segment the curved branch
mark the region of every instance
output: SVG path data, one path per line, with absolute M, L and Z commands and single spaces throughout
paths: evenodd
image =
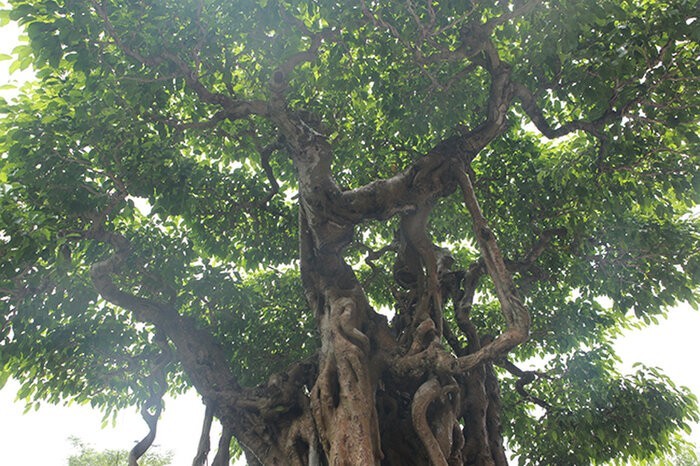
M 501 310 L 506 322 L 506 331 L 492 341 L 470 354 L 456 358 L 436 344 L 432 344 L 419 354 L 410 354 L 396 360 L 393 369 L 400 373 L 405 373 L 420 370 L 426 371 L 433 368 L 448 374 L 459 374 L 484 362 L 496 359 L 526 340 L 529 336 L 530 322 L 530 315 L 520 299 L 510 273 L 506 266 L 494 235 L 481 211 L 470 180 L 465 171 L 454 169 L 464 196 L 464 201 L 472 218 L 475 235 L 488 273 L 494 283 Z
M 551 409 L 551 405 L 545 401 L 533 395 L 526 390 L 525 386 L 530 384 L 536 380 L 547 377 L 547 374 L 537 371 L 525 371 L 519 368 L 514 364 L 506 359 L 504 359 L 499 365 L 518 378 L 515 384 L 516 391 L 520 394 L 523 400 L 529 401 L 543 408 L 548 411 Z
M 91 4 L 104 24 L 106 34 L 111 38 L 115 46 L 127 56 L 148 67 L 155 68 L 165 63 L 169 63 L 175 66 L 188 85 L 198 96 L 204 102 L 217 105 L 223 108 L 223 113 L 216 114 L 212 121 L 220 120 L 225 118 L 232 120 L 244 118 L 253 115 L 268 116 L 268 102 L 260 100 L 249 100 L 237 99 L 229 95 L 211 91 L 204 86 L 199 79 L 199 69 L 191 67 L 183 60 L 175 54 L 166 50 L 159 55 L 147 56 L 130 47 L 122 41 L 110 19 L 107 11 L 103 4 L 95 0 L 91 0 Z M 201 125 L 192 123 L 194 127 Z M 207 122 L 202 125 L 212 124 Z
M 274 95 L 273 102 L 278 110 L 282 110 L 283 96 L 288 87 L 290 78 L 293 71 L 301 64 L 312 61 L 317 58 L 320 47 L 324 41 L 334 39 L 338 32 L 325 28 L 318 33 L 311 36 L 311 43 L 308 49 L 299 52 L 289 57 L 282 63 L 277 68 L 271 75 L 270 80 L 270 89 Z
M 151 446 L 155 438 L 158 419 L 162 409 L 162 405 L 159 403 L 155 408 L 155 412 L 150 414 L 148 406 L 144 406 L 141 411 L 142 417 L 149 427 L 149 433 L 134 446 L 129 453 L 128 464 L 130 466 L 138 466 L 138 460 Z
M 259 206 L 266 206 L 279 191 L 279 186 L 270 162 L 270 158 L 276 150 L 281 149 L 281 143 L 277 141 L 260 148 L 256 140 L 256 144 L 260 157 L 261 165 L 271 186 L 271 187 L 264 199 L 259 201 Z
M 623 82 L 618 82 L 611 88 L 612 96 L 608 103 L 608 107 L 602 115 L 594 120 L 574 120 L 565 123 L 556 128 L 552 127 L 546 119 L 542 110 L 537 104 L 535 94 L 523 84 L 513 83 L 515 97 L 521 102 L 522 108 L 540 132 L 549 139 L 555 139 L 577 131 L 583 131 L 603 141 L 602 129 L 606 124 L 624 117 L 637 118 L 630 110 L 635 104 L 644 103 L 651 93 L 649 89 L 626 102 L 620 102 L 619 99 L 622 91 L 629 86 L 637 87 L 640 81 L 647 73 L 662 63 L 677 38 L 671 36 L 663 46 L 659 47 L 656 56 L 649 60 L 642 74 L 630 78 Z
M 185 61 L 173 53 L 164 50 L 163 57 L 176 66 L 180 71 L 186 82 L 202 101 L 208 103 L 219 106 L 224 109 L 222 117 L 231 120 L 241 119 L 252 115 L 269 116 L 268 105 L 268 101 L 238 99 L 232 96 L 218 92 L 212 92 L 200 81 L 198 72 L 190 67 Z
M 399 213 L 413 211 L 420 205 L 439 197 L 446 197 L 454 191 L 458 182 L 454 166 L 468 166 L 477 154 L 506 129 L 506 119 L 513 95 L 510 67 L 499 60 L 495 47 L 491 43 L 487 48 L 492 51 L 487 68 L 492 76 L 487 114 L 486 119 L 477 127 L 470 131 L 461 129 L 459 134 L 443 140 L 409 168 L 391 178 L 375 181 L 356 189 L 343 192 L 338 202 L 333 202 L 338 216 L 355 223 L 371 218 L 381 220 L 389 218 Z

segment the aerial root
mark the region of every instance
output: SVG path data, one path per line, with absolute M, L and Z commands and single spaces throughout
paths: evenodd
M 208 455 L 210 450 L 210 433 L 213 420 L 213 408 L 207 403 L 205 411 L 205 416 L 196 454 L 192 464 L 194 466 L 203 466 L 206 464 Z
M 417 434 L 424 446 L 428 454 L 431 464 L 435 466 L 449 466 L 444 453 L 428 422 L 427 411 L 431 404 L 439 399 L 442 395 L 442 387 L 436 378 L 431 378 L 421 385 L 415 393 L 411 406 L 411 412 L 413 424 Z

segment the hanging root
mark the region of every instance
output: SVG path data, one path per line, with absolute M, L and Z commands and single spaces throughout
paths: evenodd
M 438 400 L 442 394 L 442 389 L 440 384 L 437 379 L 431 378 L 419 387 L 414 396 L 411 406 L 411 412 L 413 424 L 417 434 L 424 446 L 428 454 L 430 462 L 433 466 L 448 466 L 444 453 L 428 422 L 428 409 L 432 403 Z
M 162 350 L 161 354 L 156 360 L 149 379 L 150 387 L 150 397 L 143 406 L 141 410 L 141 414 L 149 429 L 148 434 L 131 449 L 129 456 L 129 466 L 138 466 L 138 460 L 151 446 L 156 436 L 157 424 L 159 418 L 163 407 L 162 399 L 167 390 L 167 366 L 172 360 L 172 352 L 165 337 L 160 332 L 156 332 L 154 340 Z
M 225 423 L 222 427 L 222 432 L 219 443 L 218 450 L 212 463 L 212 466 L 228 466 L 230 461 L 230 447 L 231 441 L 233 434 L 230 428 Z
M 206 405 L 205 416 L 196 454 L 192 464 L 194 466 L 205 466 L 210 449 L 210 433 L 213 420 L 213 410 L 210 405 Z

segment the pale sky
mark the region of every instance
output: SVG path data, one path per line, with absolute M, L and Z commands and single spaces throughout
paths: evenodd
M 24 403 L 14 402 L 19 383 L 11 380 L 0 392 L 0 458 L 3 464 L 16 466 L 65 466 L 70 455 L 75 452 L 68 440 L 69 436 L 75 436 L 99 450 L 105 449 L 128 450 L 149 432 L 136 409 L 121 411 L 114 428 L 111 423 L 102 430 L 102 413 L 87 406 L 73 405 L 69 407 L 44 404 L 38 411 L 31 410 L 24 415 Z M 204 415 L 204 407 L 194 391 L 175 399 L 166 399 L 164 413 L 158 425 L 158 432 L 154 445 L 160 453 L 170 449 L 174 454 L 173 466 L 190 466 L 195 455 Z M 214 448 L 218 443 L 218 428 L 212 428 L 211 444 Z
M 147 427 L 135 409 L 125 411 L 120 414 L 116 427 L 101 428 L 102 414 L 86 406 L 60 406 L 44 405 L 38 410 L 23 414 L 24 404 L 14 402 L 18 386 L 17 382 L 11 380 L 0 392 L 0 455 L 4 465 L 65 466 L 72 451 L 68 437 L 76 436 L 98 449 L 129 449 L 147 433 Z M 696 337 L 700 327 L 700 312 L 694 311 L 687 305 L 670 311 L 670 318 L 657 326 L 630 332 L 618 341 L 616 348 L 623 361 L 623 371 L 632 371 L 632 363 L 639 362 L 660 368 L 678 384 L 686 386 L 700 397 L 700 339 Z M 175 454 L 173 466 L 190 466 L 195 453 L 204 413 L 203 406 L 194 391 L 176 399 L 167 399 L 164 413 L 158 427 L 158 433 L 155 443 L 162 450 L 172 450 Z M 17 43 L 18 29 L 10 25 L 0 29 L 0 54 L 10 54 Z M 2 61 L 0 65 L 0 86 L 14 81 L 20 83 L 32 74 L 26 72 L 8 76 L 7 69 L 12 61 Z M 696 426 L 693 431 L 692 438 L 696 446 L 700 446 L 700 428 Z M 218 444 L 218 437 L 212 435 L 212 446 Z

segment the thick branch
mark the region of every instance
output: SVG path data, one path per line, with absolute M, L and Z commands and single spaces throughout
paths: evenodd
M 492 365 L 488 364 L 485 367 L 485 376 L 484 385 L 488 399 L 488 407 L 486 415 L 486 423 L 490 448 L 494 463 L 494 466 L 508 466 L 508 461 L 505 454 L 503 440 L 501 418 L 502 408 L 500 390 L 497 377 L 493 369 Z
M 511 68 L 499 60 L 495 48 L 491 45 L 492 54 L 487 67 L 492 76 L 487 114 L 486 118 L 481 124 L 471 131 L 462 130 L 460 135 L 450 137 L 440 142 L 424 157 L 402 172 L 388 179 L 378 180 L 356 189 L 343 192 L 340 201 L 335 203 L 337 215 L 355 223 L 371 218 L 376 219 L 385 219 L 402 212 L 415 210 L 418 205 L 439 197 L 447 196 L 453 192 L 457 184 L 455 169 L 455 161 L 459 161 L 462 166 L 467 166 L 479 152 L 506 129 L 506 115 L 512 99 Z
M 129 241 L 122 235 L 104 231 L 100 227 L 90 236 L 113 246 L 116 252 L 108 258 L 91 266 L 91 278 L 96 289 L 105 300 L 131 312 L 138 320 L 155 325 L 158 330 L 163 332 L 175 345 L 180 360 L 195 386 L 207 402 L 213 402 L 218 406 L 226 406 L 240 392 L 240 387 L 231 373 L 228 360 L 211 336 L 203 330 L 196 328 L 192 322 L 180 316 L 171 305 L 142 297 L 124 291 L 115 284 L 112 275 L 119 273 L 129 253 Z
M 413 371 L 425 371 L 435 368 L 448 374 L 459 374 L 484 362 L 498 358 L 528 338 L 530 323 L 529 313 L 518 297 L 516 289 L 496 241 L 495 237 L 481 211 L 468 175 L 461 170 L 457 174 L 464 196 L 465 203 L 472 218 L 474 231 L 480 248 L 486 269 L 494 283 L 497 295 L 506 323 L 506 331 L 495 339 L 471 354 L 455 358 L 441 348 L 439 344 L 432 344 L 419 354 L 410 354 L 395 361 L 394 369 L 400 373 L 409 373 Z
M 200 99 L 204 102 L 219 106 L 223 109 L 225 118 L 232 120 L 241 119 L 253 115 L 268 116 L 268 102 L 261 100 L 250 100 L 238 99 L 226 94 L 211 91 L 199 80 L 199 76 L 196 70 L 192 69 L 187 63 L 175 54 L 165 51 L 162 56 L 172 63 L 179 69 L 188 85 L 193 89 Z

